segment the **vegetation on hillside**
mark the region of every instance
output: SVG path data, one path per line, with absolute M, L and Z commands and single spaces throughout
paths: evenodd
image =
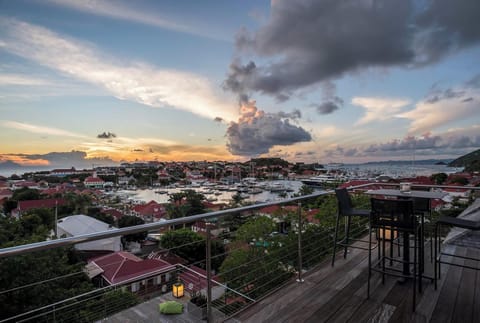
M 476 171 L 480 171 L 480 149 L 477 150 L 472 152 L 468 154 L 462 156 L 449 163 L 448 166 L 453 167 L 465 167 L 465 171 L 471 172 Z

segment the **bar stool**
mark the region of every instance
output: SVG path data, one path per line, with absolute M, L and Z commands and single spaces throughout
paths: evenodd
M 337 246 L 344 248 L 344 259 L 346 258 L 348 247 L 360 249 L 367 250 L 368 248 L 360 246 L 353 246 L 348 243 L 351 241 L 358 241 L 368 243 L 368 240 L 356 239 L 350 238 L 351 217 L 358 217 L 368 219 L 370 215 L 370 210 L 362 209 L 354 209 L 350 196 L 346 188 L 339 189 L 335 189 L 335 192 L 338 203 L 338 209 L 335 228 L 333 247 L 332 264 L 330 265 L 334 266 L 336 251 Z M 338 242 L 339 227 L 339 223 L 342 216 L 345 220 L 345 226 L 344 237 Z
M 389 275 L 407 279 L 413 279 L 413 311 L 415 311 L 416 293 L 416 289 L 417 279 L 421 281 L 421 272 L 419 266 L 419 259 L 422 247 L 420 241 L 421 227 L 418 222 L 413 210 L 413 200 L 409 199 L 389 200 L 372 198 L 371 203 L 370 228 L 369 226 L 370 240 L 369 247 L 371 248 L 371 233 L 372 229 L 377 229 L 384 233 L 382 241 L 379 245 L 380 258 L 376 263 L 372 264 L 371 255 L 371 250 L 369 252 L 368 261 L 369 265 L 367 295 L 369 299 L 370 293 L 370 286 L 371 272 L 375 271 L 382 274 L 382 285 L 385 280 L 385 275 Z M 404 239 L 404 252 L 403 259 L 393 258 L 391 252 L 389 256 L 386 255 L 386 245 L 385 230 L 393 230 L 406 235 L 413 234 L 414 238 L 414 252 L 413 261 L 407 258 L 409 245 L 408 246 L 409 239 Z M 390 262 L 403 263 L 403 269 L 396 268 L 395 266 L 386 266 L 386 259 Z M 410 275 L 410 267 L 413 263 L 413 275 Z M 392 249 L 392 243 L 389 248 Z

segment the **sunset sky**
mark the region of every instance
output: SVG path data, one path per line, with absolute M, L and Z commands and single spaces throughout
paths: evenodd
M 17 0 L 0 2 L 0 163 L 12 162 L 35 166 L 69 167 L 83 162 L 100 163 L 141 160 L 244 160 L 261 156 L 281 157 L 293 162 L 357 162 L 404 159 L 454 158 L 480 147 L 480 0 L 447 1 L 300 0 L 198 1 L 133 1 Z

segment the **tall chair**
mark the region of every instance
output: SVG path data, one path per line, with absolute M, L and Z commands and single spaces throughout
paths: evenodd
M 362 209 L 354 209 L 350 196 L 346 188 L 342 188 L 340 189 L 335 189 L 335 192 L 338 203 L 338 209 L 335 228 L 333 247 L 332 261 L 331 265 L 334 266 L 336 251 L 337 246 L 344 248 L 344 257 L 345 259 L 349 248 L 356 248 L 360 249 L 367 250 L 368 248 L 360 246 L 354 246 L 350 245 L 350 242 L 355 241 L 360 241 L 366 243 L 370 242 L 368 240 L 354 239 L 350 237 L 350 231 L 351 221 L 352 217 L 358 217 L 368 219 L 370 214 L 370 210 Z M 344 218 L 345 222 L 344 237 L 338 242 L 339 228 L 340 218 Z
M 372 198 L 371 202 L 370 229 L 369 227 L 370 238 L 369 249 L 371 249 L 371 231 L 377 229 L 384 233 L 382 240 L 379 244 L 380 258 L 376 263 L 372 264 L 371 250 L 369 250 L 368 263 L 369 263 L 368 278 L 367 296 L 370 297 L 370 283 L 372 270 L 382 274 L 382 283 L 385 283 L 385 275 L 389 275 L 409 279 L 413 279 L 413 311 L 415 311 L 416 293 L 417 278 L 420 285 L 421 277 L 419 265 L 419 260 L 421 244 L 419 240 L 420 239 L 421 227 L 418 222 L 413 210 L 413 201 L 410 199 L 392 200 L 388 200 Z M 403 247 L 404 251 L 403 258 L 393 258 L 391 253 L 387 254 L 385 230 L 395 231 L 404 235 Z M 413 248 L 414 252 L 413 259 L 410 259 L 409 250 L 409 236 L 411 233 L 414 238 L 414 244 Z M 396 266 L 386 265 L 387 259 L 389 263 L 401 263 L 404 267 L 401 269 Z M 410 268 L 413 264 L 413 273 L 410 273 Z M 392 248 L 392 244 L 390 244 L 390 251 Z
M 469 220 L 448 216 L 440 216 L 436 223 L 435 230 L 435 239 L 434 237 L 435 245 L 435 268 L 434 272 L 435 284 L 435 289 L 437 289 L 437 281 L 440 277 L 440 269 L 441 264 L 446 264 L 454 266 L 476 270 L 480 270 L 480 266 L 478 266 L 480 262 L 480 258 L 476 258 L 468 257 L 452 254 L 453 253 L 442 252 L 441 247 L 441 240 L 439 234 L 439 230 L 441 226 L 449 226 L 472 230 L 473 231 L 480 231 L 480 221 Z M 472 260 L 477 262 L 477 265 L 477 266 L 470 266 L 454 262 L 455 257 L 464 260 Z M 441 258 L 442 256 L 447 256 L 451 257 L 451 262 Z

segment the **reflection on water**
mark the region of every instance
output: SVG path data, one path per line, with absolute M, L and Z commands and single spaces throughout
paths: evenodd
M 148 202 L 153 200 L 159 203 L 165 203 L 169 202 L 169 195 L 175 193 L 180 193 L 182 190 L 191 189 L 197 192 L 204 194 L 207 199 L 213 203 L 228 203 L 232 201 L 232 197 L 238 192 L 234 191 L 220 191 L 214 188 L 196 187 L 187 187 L 185 188 L 162 188 L 161 191 L 167 191 L 167 194 L 160 194 L 155 192 L 160 190 L 158 189 L 153 189 L 137 190 L 135 195 L 132 196 L 133 199 Z M 290 191 L 284 191 L 284 195 L 280 192 L 272 192 L 265 188 L 260 194 L 247 194 L 243 193 L 245 197 L 244 201 L 251 202 L 263 202 L 276 201 L 287 198 L 298 192 L 302 184 L 300 181 L 283 180 L 281 181 L 276 181 L 262 182 L 265 184 L 282 184 Z M 218 195 L 212 194 L 216 192 Z

